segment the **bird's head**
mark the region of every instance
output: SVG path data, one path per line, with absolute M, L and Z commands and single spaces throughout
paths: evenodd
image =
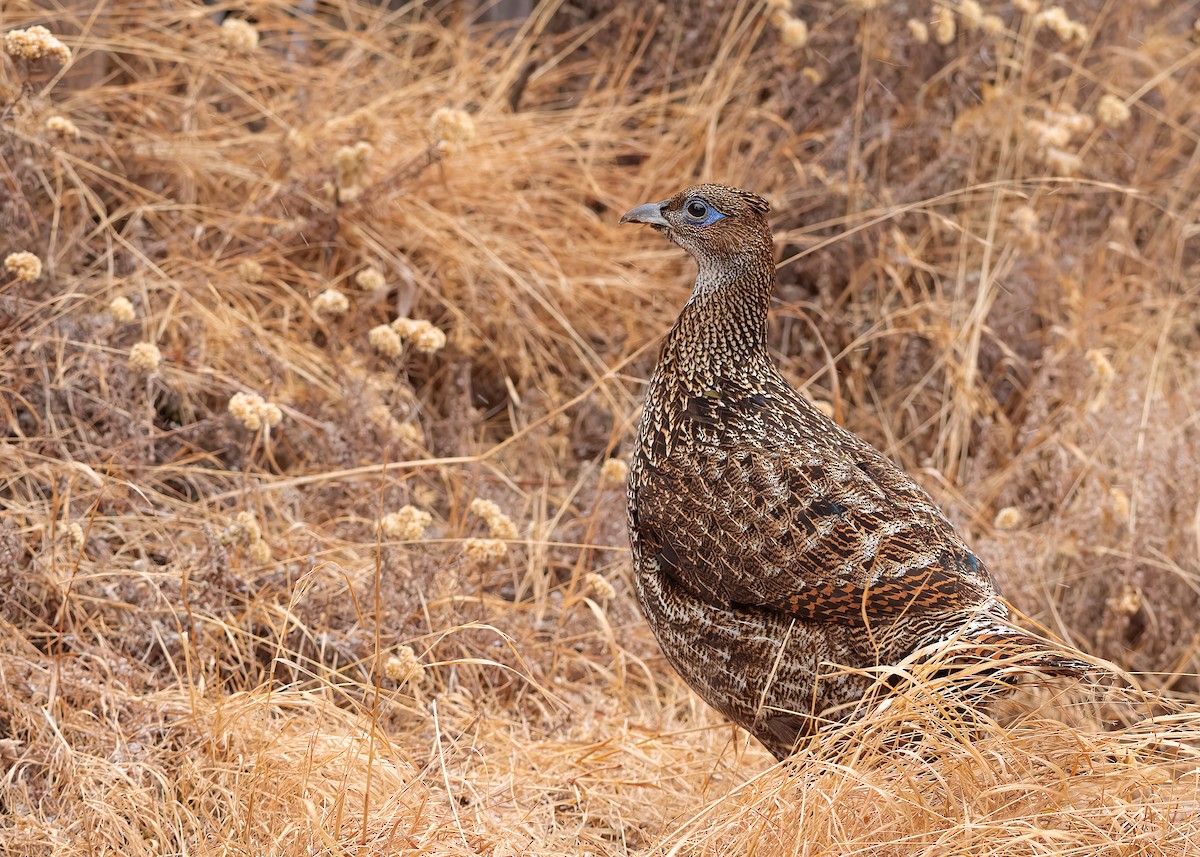
M 748 191 L 715 184 L 704 184 L 689 188 L 664 201 L 640 205 L 625 213 L 620 222 L 647 223 L 693 255 L 703 268 L 709 263 L 720 265 L 734 259 L 771 253 L 771 237 L 766 215 L 770 207 L 764 199 Z

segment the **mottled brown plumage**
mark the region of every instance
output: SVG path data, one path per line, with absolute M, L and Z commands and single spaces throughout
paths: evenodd
M 776 370 L 765 347 L 766 314 L 775 279 L 766 201 L 751 193 L 717 185 L 702 185 L 629 211 L 621 221 L 647 223 L 695 256 L 700 268 L 692 296 L 666 338 L 648 390 L 630 473 L 628 508 L 637 598 L 669 662 L 706 701 L 748 730 L 781 759 L 824 723 L 854 715 L 854 705 L 874 682 L 869 670 L 965 642 L 978 658 L 1028 653 L 1027 663 L 1052 672 L 1071 672 L 1083 666 L 1066 656 L 1046 653 L 1046 644 L 1012 626 L 990 575 L 924 490 L 870 445 L 833 422 L 797 393 Z

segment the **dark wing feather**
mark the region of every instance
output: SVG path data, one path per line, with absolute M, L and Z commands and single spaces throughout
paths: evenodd
M 640 555 L 695 596 L 715 605 L 741 605 L 776 610 L 806 621 L 862 625 L 901 617 L 969 609 L 995 593 L 988 573 L 921 489 L 884 461 L 866 455 L 832 464 L 802 463 L 788 455 L 770 451 L 717 449 L 690 456 L 686 469 L 675 466 L 638 487 L 634 500 Z

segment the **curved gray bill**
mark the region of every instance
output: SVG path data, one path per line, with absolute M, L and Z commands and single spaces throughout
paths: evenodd
M 662 216 L 661 209 L 665 202 L 659 202 L 642 204 L 626 212 L 620 219 L 620 223 L 642 223 L 666 227 L 670 225 L 666 219 Z

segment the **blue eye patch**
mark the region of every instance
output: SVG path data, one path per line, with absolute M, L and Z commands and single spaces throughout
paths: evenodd
M 683 206 L 683 214 L 686 221 L 694 225 L 707 226 L 727 216 L 698 195 L 688 199 Z

